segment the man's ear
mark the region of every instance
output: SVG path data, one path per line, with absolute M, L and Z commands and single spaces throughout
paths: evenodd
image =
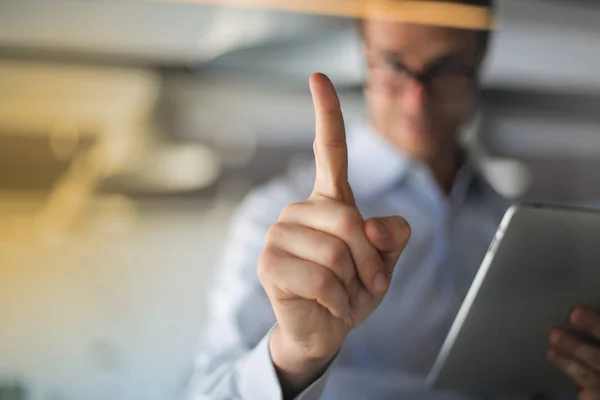
M 460 129 L 463 133 L 462 141 L 471 141 L 475 139 L 475 136 L 479 134 L 479 130 L 481 126 L 483 114 L 483 96 L 480 81 L 480 74 L 478 73 L 475 79 L 476 79 L 473 91 L 473 103 L 465 120 Z

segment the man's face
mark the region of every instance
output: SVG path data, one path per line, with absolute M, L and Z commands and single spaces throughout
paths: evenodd
M 428 162 L 434 160 L 446 151 L 455 151 L 457 130 L 469 117 L 475 99 L 476 87 L 476 74 L 481 58 L 480 32 L 386 21 L 364 21 L 363 27 L 365 54 L 369 66 L 368 70 L 366 95 L 371 121 L 377 130 L 411 157 Z M 414 75 L 421 76 L 421 82 Z

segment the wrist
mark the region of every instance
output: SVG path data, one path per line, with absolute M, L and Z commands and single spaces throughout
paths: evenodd
M 324 373 L 330 363 L 337 353 L 337 349 L 333 351 L 320 351 L 316 352 L 305 346 L 300 345 L 286 338 L 277 324 L 271 333 L 269 346 L 272 361 L 276 369 L 285 398 L 294 397 L 308 387 Z

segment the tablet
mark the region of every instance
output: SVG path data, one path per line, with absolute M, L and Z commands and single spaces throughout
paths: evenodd
M 568 328 L 568 317 L 573 306 L 580 305 L 600 310 L 600 212 L 589 210 L 540 205 L 515 205 L 508 210 L 501 223 L 479 270 L 457 315 L 428 378 L 428 383 L 435 388 L 475 394 L 562 394 L 575 393 L 575 387 L 563 373 L 546 359 L 549 334 L 553 327 Z

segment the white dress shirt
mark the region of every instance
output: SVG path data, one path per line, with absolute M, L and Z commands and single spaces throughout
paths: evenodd
M 425 386 L 425 380 L 454 318 L 508 205 L 484 180 L 472 163 L 468 163 L 460 170 L 450 195 L 443 194 L 426 167 L 405 157 L 365 124 L 349 130 L 349 180 L 363 217 L 402 215 L 412 227 L 412 237 L 396 267 L 390 288 L 380 307 L 360 326 L 351 332 L 339 354 L 326 373 L 300 395 L 298 399 L 466 399 L 466 395 L 433 392 Z M 241 399 L 280 400 L 281 391 L 268 349 L 269 333 L 276 321 L 267 298 L 258 280 L 256 263 L 264 244 L 265 233 L 278 219 L 281 210 L 286 204 L 305 200 L 312 190 L 315 171 L 313 165 L 293 171 L 255 190 L 246 198 L 234 219 L 231 234 L 211 293 L 210 314 L 203 333 L 195 373 L 185 399 Z

